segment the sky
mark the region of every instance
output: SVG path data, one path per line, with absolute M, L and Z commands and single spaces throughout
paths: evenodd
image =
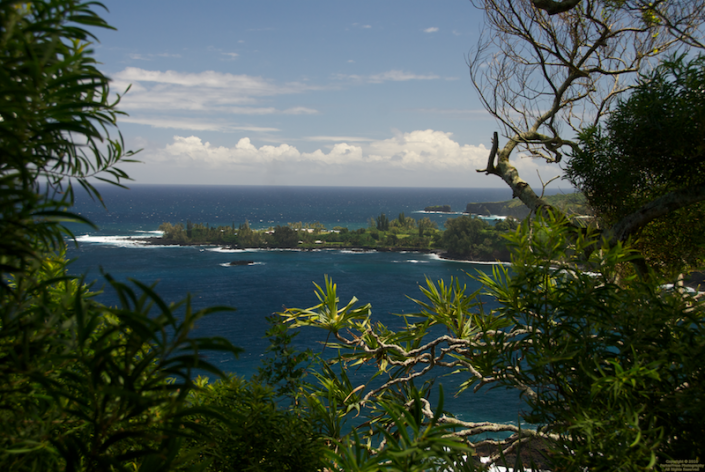
M 490 114 L 484 110 L 470 81 L 466 58 L 478 41 L 484 15 L 467 0 L 286 0 L 104 0 L 104 17 L 117 31 L 98 30 L 94 51 L 102 71 L 112 79 L 111 91 L 123 94 L 119 108 L 127 114 L 118 120 L 127 148 L 143 150 L 136 157 L 142 163 L 123 166 L 136 183 L 267 185 L 430 187 L 504 187 L 500 178 L 475 172 L 486 166 L 493 131 L 502 131 Z M 523 178 L 534 186 L 561 173 L 557 166 L 515 156 L 513 161 Z M 560 180 L 554 186 L 570 187 Z

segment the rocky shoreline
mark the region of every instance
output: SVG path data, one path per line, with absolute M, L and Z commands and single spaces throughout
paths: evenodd
M 411 252 L 425 254 L 435 254 L 440 258 L 446 260 L 463 262 L 506 263 L 511 262 L 508 260 L 501 260 L 485 258 L 475 258 L 459 257 L 449 254 L 445 251 L 436 249 L 426 249 L 410 247 L 377 247 L 355 246 L 338 247 L 325 246 L 318 248 L 304 248 L 300 247 L 292 248 L 287 248 L 265 247 L 259 249 L 275 250 L 276 249 L 288 249 L 302 251 L 339 250 L 366 252 L 370 251 L 385 252 Z M 244 250 L 249 249 L 230 245 L 206 244 L 194 242 L 188 243 L 184 243 L 165 241 L 161 238 L 128 238 L 131 240 L 147 246 L 155 246 L 212 247 L 221 248 L 225 250 Z

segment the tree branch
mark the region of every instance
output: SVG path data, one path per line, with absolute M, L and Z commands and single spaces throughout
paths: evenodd
M 677 190 L 676 190 L 654 200 L 644 205 L 640 209 L 625 217 L 612 227 L 612 242 L 621 242 L 626 240 L 631 235 L 648 223 L 655 219 L 682 208 L 698 202 L 705 201 L 705 185 L 699 185 Z
M 484 172 L 487 174 L 493 174 L 498 175 L 496 172 L 494 162 L 497 154 L 498 148 L 498 143 L 499 141 L 497 132 L 494 132 L 492 140 L 492 146 L 490 154 L 488 159 L 488 163 L 486 169 L 477 169 L 476 172 Z

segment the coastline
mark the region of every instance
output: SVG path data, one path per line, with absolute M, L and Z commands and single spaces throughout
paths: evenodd
M 409 247 L 381 247 L 359 246 L 335 246 L 279 248 L 275 247 L 244 248 L 232 245 L 211 244 L 207 244 L 195 242 L 181 242 L 165 241 L 161 238 L 153 237 L 144 238 L 130 237 L 129 240 L 138 244 L 146 246 L 158 246 L 205 247 L 218 248 L 229 251 L 247 251 L 248 249 L 271 250 L 292 250 L 304 252 L 310 252 L 324 250 L 336 250 L 356 252 L 369 252 L 373 251 L 380 252 L 414 253 L 427 254 L 431 254 L 443 260 L 458 262 L 493 264 L 507 264 L 512 261 L 506 260 L 485 258 L 476 259 L 454 256 L 443 250 L 437 249 L 428 249 Z

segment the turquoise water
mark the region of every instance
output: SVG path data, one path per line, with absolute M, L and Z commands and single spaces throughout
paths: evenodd
M 131 191 L 104 190 L 103 194 L 110 211 L 106 211 L 94 202 L 81 198 L 74 209 L 98 224 L 98 232 L 78 227 L 72 228 L 79 239 L 79 248 L 69 248 L 69 257 L 76 258 L 70 269 L 75 274 L 87 274 L 89 281 L 100 277 L 99 266 L 119 280 L 134 278 L 147 283 L 158 282 L 157 291 L 167 301 L 178 301 L 191 292 L 195 308 L 216 305 L 236 306 L 236 311 L 212 315 L 201 321 L 197 328 L 199 334 L 223 336 L 246 351 L 239 359 L 215 355 L 212 359 L 225 370 L 247 376 L 254 372 L 267 345 L 265 317 L 288 307 L 308 307 L 317 303 L 312 282 L 322 283 L 326 274 L 338 284 L 340 300 L 346 302 L 354 295 L 363 303 L 372 303 L 374 320 L 398 328 L 404 321 L 395 314 L 416 312 L 416 304 L 407 297 L 421 298 L 418 285 L 430 280 L 460 278 L 472 292 L 478 284 L 468 275 L 488 269 L 489 265 L 441 260 L 428 254 L 375 252 L 359 253 L 336 250 L 304 251 L 266 250 L 230 251 L 217 248 L 141 246 L 126 238 L 133 236 L 150 236 L 163 221 L 238 225 L 246 219 L 256 228 L 296 221 L 310 222 L 319 221 L 327 226 L 365 227 L 369 218 L 384 212 L 393 218 L 400 212 L 419 218 L 424 206 L 450 204 L 454 210 L 462 211 L 468 201 L 494 201 L 509 198 L 507 190 L 331 188 L 135 186 Z M 465 420 L 478 421 L 515 422 L 521 403 L 517 394 L 500 389 L 453 397 L 449 394 L 466 378 L 458 375 L 443 378 L 447 408 Z M 319 350 L 324 333 L 310 329 L 301 331 L 297 339 L 298 345 Z M 229 266 L 233 260 L 255 261 L 255 265 Z M 115 303 L 113 295 L 108 292 L 100 296 L 104 303 Z M 441 225 L 448 215 L 430 215 Z M 352 372 L 362 382 L 369 372 Z

